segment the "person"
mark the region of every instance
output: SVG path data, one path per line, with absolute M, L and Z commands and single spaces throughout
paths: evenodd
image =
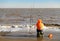
M 44 24 L 43 24 L 41 19 L 38 19 L 37 24 L 36 22 L 37 32 L 37 37 L 43 36 L 43 34 Z

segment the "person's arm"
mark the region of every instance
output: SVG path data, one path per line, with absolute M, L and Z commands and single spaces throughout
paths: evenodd
M 41 24 L 41 28 L 43 31 L 44 27 L 44 24 L 42 22 Z

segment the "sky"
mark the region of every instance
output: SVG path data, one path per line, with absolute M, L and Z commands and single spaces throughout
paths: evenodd
M 0 8 L 60 8 L 60 0 L 0 0 Z

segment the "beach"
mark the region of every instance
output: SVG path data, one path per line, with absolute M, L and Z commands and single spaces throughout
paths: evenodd
M 36 34 L 36 30 L 35 32 L 36 28 L 33 32 L 25 32 L 27 31 L 19 32 L 13 32 L 9 33 L 4 36 L 5 35 L 0 36 L 0 40 L 3 41 L 29 41 L 27 40 L 32 41 L 60 41 L 59 37 L 60 39 L 60 29 L 56 27 L 59 27 L 57 26 L 48 26 L 48 28 L 45 28 L 44 31 L 44 36 L 42 37 L 38 37 L 37 39 Z M 51 32 L 53 34 L 53 38 L 51 40 L 48 36 Z M 56 28 L 53 28 L 54 27 Z

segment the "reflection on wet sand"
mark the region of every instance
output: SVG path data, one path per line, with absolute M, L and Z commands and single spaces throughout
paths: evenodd
M 45 37 L 30 37 L 26 36 L 28 37 L 24 36 L 24 37 L 12 36 L 4 37 L 6 36 L 0 36 L 0 41 L 58 41 L 55 39 L 48 39 L 50 38 L 43 36 Z
M 18 38 L 12 38 L 0 37 L 0 41 L 37 41 L 36 38 L 28 38 L 24 37 L 26 38 L 20 38 L 22 37 Z
M 7 38 L 3 36 L 4 37 L 0 37 L 0 41 L 2 41 L 50 41 L 45 39 L 45 40 L 44 39 L 44 37 L 39 37 L 37 38 L 38 37 L 33 38 L 35 37 L 31 38 L 32 37 L 28 38 L 27 37 L 21 38 L 22 37 L 18 38 Z
M 0 36 L 4 36 L 9 33 L 11 32 L 0 32 Z
M 37 41 L 43 41 L 43 37 L 37 37 Z
M 44 41 L 43 38 L 44 37 L 34 38 L 6 38 L 2 37 L 1 36 L 0 41 Z

